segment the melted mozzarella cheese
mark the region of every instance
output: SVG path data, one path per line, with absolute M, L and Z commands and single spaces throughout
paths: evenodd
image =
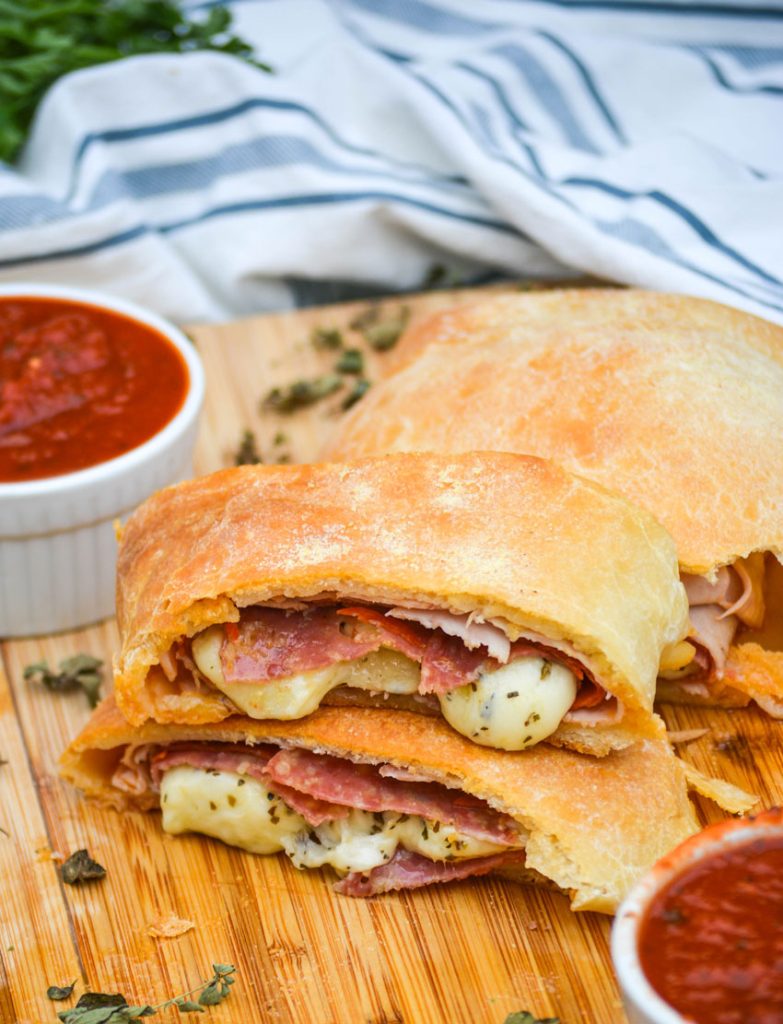
M 481 745 L 508 750 L 521 750 L 540 742 L 555 731 L 573 703 L 577 690 L 577 682 L 573 673 L 565 667 L 538 657 L 521 657 L 491 672 L 482 673 L 476 682 L 455 689 L 439 697 L 442 713 L 455 730 Z
M 353 872 L 367 872 L 391 860 L 398 845 L 435 861 L 486 856 L 503 851 L 508 847 L 471 837 L 446 824 L 394 812 L 374 813 L 353 809 L 346 818 L 326 822 L 314 828 L 257 780 L 231 772 L 178 766 L 166 772 L 161 781 L 161 806 L 164 830 L 171 834 L 200 832 L 253 853 L 268 854 L 284 851 L 297 868 L 318 868 L 328 865 L 341 875 Z
M 328 864 L 341 875 L 355 871 L 366 872 L 389 861 L 396 850 L 397 842 L 393 835 L 389 835 L 384 829 L 382 816 L 359 810 L 353 810 L 347 818 L 326 822 L 304 834 L 290 837 L 285 841 L 285 850 L 297 868 L 317 868 Z
M 266 854 L 283 850 L 286 839 L 308 828 L 303 819 L 255 779 L 232 772 L 199 769 L 187 766 L 178 766 L 166 772 L 161 781 L 161 806 L 164 831 L 173 834 L 197 831 L 253 853 Z
M 224 634 L 222 626 L 212 626 L 192 639 L 192 656 L 200 671 L 242 711 L 252 718 L 298 719 L 314 712 L 329 691 L 342 685 L 378 692 L 397 694 L 412 694 L 418 690 L 420 672 L 418 664 L 398 652 L 382 649 L 350 662 L 339 662 L 325 668 L 255 684 L 246 682 L 230 683 L 225 680 L 220 659 L 220 652 Z
M 678 674 L 692 663 L 695 655 L 695 647 L 686 640 L 665 647 L 661 653 L 659 674 L 668 678 L 670 673 Z
M 385 816 L 387 833 L 396 837 L 397 841 L 406 849 L 436 861 L 486 856 L 504 851 L 507 847 L 472 837 L 458 831 L 453 826 L 436 821 L 426 820 L 418 816 L 398 815 L 387 812 Z

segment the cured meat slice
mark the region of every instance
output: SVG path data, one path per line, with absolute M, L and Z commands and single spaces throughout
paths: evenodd
M 429 884 L 449 882 L 485 874 L 497 869 L 514 865 L 523 866 L 525 862 L 525 853 L 520 849 L 484 857 L 446 861 L 434 861 L 399 847 L 389 862 L 366 873 L 351 873 L 333 886 L 334 890 L 343 895 L 364 898 L 389 891 L 418 888 Z
M 302 816 L 310 827 L 316 827 L 327 821 L 347 818 L 351 812 L 350 807 L 323 801 L 294 789 L 289 786 L 271 780 L 265 775 L 263 780 L 268 789 L 277 795 L 293 810 Z
M 725 616 L 718 605 L 709 604 L 690 608 L 690 617 L 694 634 L 690 639 L 709 655 L 710 663 L 707 668 L 707 675 L 722 679 L 728 653 L 738 625 L 738 619 L 732 615 Z M 704 659 L 697 659 L 697 664 L 702 665 Z
M 466 647 L 460 638 L 447 635 L 440 631 L 433 631 L 421 662 L 421 678 L 419 688 L 420 693 L 433 693 L 442 694 L 473 681 L 478 677 L 480 668 L 488 659 L 484 647 L 473 650 Z M 497 662 L 492 661 L 494 667 L 499 667 Z
M 380 636 L 380 645 L 397 651 L 416 661 L 421 661 L 427 647 L 431 634 L 430 630 L 420 625 L 413 625 L 387 617 L 385 613 L 369 607 L 359 606 L 340 609 L 339 614 L 357 619 L 363 623 L 372 625 Z
M 277 751 L 277 747 L 266 745 L 238 748 L 235 744 L 200 743 L 185 743 L 172 745 L 153 755 L 150 762 L 150 773 L 155 790 L 159 788 L 161 775 L 172 768 L 183 765 L 204 770 L 231 771 L 260 779 L 263 777 L 265 767 L 269 760 Z
M 449 824 L 468 835 L 503 845 L 519 845 L 520 829 L 514 819 L 489 807 L 485 802 L 465 793 L 431 782 L 404 782 L 381 774 L 377 766 L 354 763 L 342 758 L 316 754 L 302 749 L 282 750 L 267 763 L 265 772 L 273 782 L 285 785 L 323 801 L 372 812 L 390 811 L 415 815 Z
M 226 631 L 230 642 L 222 644 L 220 656 L 224 677 L 229 683 L 248 682 L 256 683 L 326 667 L 337 662 L 354 660 L 381 648 L 381 637 L 371 635 L 355 636 L 341 628 L 344 624 L 335 609 L 317 609 L 303 613 L 263 607 L 253 607 L 243 611 L 240 625 Z
M 472 621 L 470 615 L 456 615 L 439 609 L 422 609 L 394 608 L 387 613 L 392 617 L 418 622 L 430 629 L 438 628 L 448 635 L 461 638 L 467 648 L 486 647 L 488 655 L 502 663 L 507 662 L 510 652 L 510 642 L 501 629 L 491 623 Z

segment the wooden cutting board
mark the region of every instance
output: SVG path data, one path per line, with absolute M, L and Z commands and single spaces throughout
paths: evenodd
M 77 981 L 77 990 L 122 992 L 132 1004 L 160 1003 L 210 977 L 212 962 L 236 964 L 236 982 L 230 999 L 198 1020 L 229 1024 L 502 1024 L 510 1012 L 527 1008 L 537 1017 L 558 1016 L 563 1024 L 624 1022 L 608 953 L 609 919 L 595 914 L 572 915 L 565 897 L 489 878 L 364 901 L 335 896 L 324 873 L 296 871 L 284 857 L 253 857 L 204 838 L 163 836 L 156 815 L 118 814 L 93 807 L 57 778 L 57 757 L 89 716 L 82 694 L 56 695 L 23 680 L 23 666 L 46 659 L 52 665 L 81 650 L 109 660 L 118 639 L 113 621 L 78 632 L 3 644 L 0 687 L 0 817 L 0 879 L 0 1022 L 56 1022 L 56 1012 L 72 1004 L 49 1002 L 46 987 Z M 336 356 L 315 350 L 308 339 L 313 326 L 344 328 L 364 303 L 256 318 L 192 331 L 206 367 L 208 387 L 197 452 L 199 473 L 230 465 L 243 429 L 253 428 L 265 460 L 311 460 L 337 421 L 340 394 L 290 417 L 259 412 L 259 399 L 273 387 L 329 371 Z M 709 728 L 708 734 L 680 749 L 698 767 L 758 793 L 764 806 L 783 801 L 783 764 L 779 726 L 754 711 L 716 712 L 684 708 L 664 710 L 671 729 Z M 84 846 L 108 869 L 105 880 L 82 887 L 65 887 L 59 880 L 57 861 Z M 438 293 L 409 300 L 414 317 L 469 297 L 464 293 Z M 192 928 L 177 938 L 153 938 L 149 927 L 172 916 L 192 922 Z M 377 380 L 390 356 L 369 355 L 368 375 Z M 703 822 L 722 817 L 713 804 L 698 803 Z M 172 1008 L 154 1020 L 185 1020 Z M 346 340 L 364 347 L 352 331 Z

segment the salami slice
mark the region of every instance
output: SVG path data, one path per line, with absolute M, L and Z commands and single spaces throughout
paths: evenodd
M 523 866 L 525 862 L 525 851 L 515 850 L 484 857 L 446 861 L 433 861 L 399 847 L 390 861 L 366 873 L 351 873 L 334 885 L 334 890 L 343 895 L 364 898 L 391 891 L 416 888 L 435 883 L 444 883 L 486 874 L 500 868 L 517 865 Z
M 282 750 L 266 764 L 265 772 L 271 780 L 326 802 L 373 812 L 390 811 L 415 815 L 449 824 L 468 835 L 502 845 L 520 845 L 520 829 L 514 819 L 493 809 L 478 798 L 433 782 L 410 782 L 382 776 L 378 768 L 372 765 L 357 764 L 342 758 L 316 754 L 302 749 Z

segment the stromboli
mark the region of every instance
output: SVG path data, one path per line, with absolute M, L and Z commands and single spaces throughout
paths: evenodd
M 313 712 L 322 699 L 340 702 L 377 701 L 443 716 L 475 741 L 519 750 L 541 739 L 600 755 L 663 730 L 652 709 L 655 676 L 662 653 L 675 651 L 687 628 L 685 593 L 678 580 L 672 540 L 651 517 L 624 500 L 545 461 L 527 456 L 482 453 L 457 456 L 398 456 L 344 465 L 238 468 L 181 484 L 153 496 L 131 517 L 123 532 L 118 565 L 118 612 L 122 646 L 114 668 L 118 705 L 130 721 L 216 722 L 240 710 L 256 718 L 293 718 Z
M 527 452 L 557 460 L 566 468 L 615 490 L 652 513 L 673 535 L 694 611 L 691 659 L 676 659 L 663 666 L 657 692 L 665 699 L 732 706 L 755 701 L 769 713 L 783 718 L 783 479 L 780 468 L 783 433 L 783 332 L 779 326 L 705 300 L 626 289 L 576 289 L 531 295 L 504 295 L 437 315 L 403 338 L 395 357 L 400 372 L 376 387 L 341 423 L 326 450 L 327 457 L 348 459 L 408 450 L 454 452 L 488 448 Z
M 572 909 L 612 912 L 633 883 L 650 864 L 698 828 L 686 790 L 685 771 L 664 740 L 647 740 L 599 759 L 543 744 L 519 754 L 481 748 L 460 736 L 439 720 L 409 713 L 362 708 L 323 708 L 303 720 L 284 722 L 262 721 L 236 716 L 215 724 L 129 726 L 110 697 L 101 705 L 61 758 L 62 775 L 91 797 L 121 810 L 151 810 L 160 804 L 146 766 L 157 757 L 164 791 L 176 805 L 167 822 L 170 831 L 201 831 L 262 853 L 288 847 L 295 863 L 305 866 L 315 847 L 307 834 L 314 830 L 333 857 L 343 878 L 339 889 L 353 896 L 497 871 L 517 880 L 555 885 L 570 895 Z M 450 848 L 425 845 L 440 833 L 398 838 L 386 825 L 401 812 L 386 815 L 373 834 L 373 813 L 356 810 L 317 824 L 318 801 L 296 807 L 314 823 L 302 825 L 282 808 L 285 799 L 262 788 L 281 779 L 330 797 L 340 807 L 380 799 L 417 812 L 424 823 L 453 819 L 443 830 L 457 841 L 477 844 L 449 859 Z M 328 764 L 308 774 L 306 765 L 269 778 L 264 769 L 279 750 L 289 761 L 339 759 L 339 773 Z M 385 784 L 401 778 L 402 797 L 389 796 Z M 369 777 L 371 797 L 363 781 L 350 782 L 352 770 Z M 198 762 L 194 773 L 178 777 L 189 758 Z M 267 820 L 280 827 L 269 847 Z M 214 760 L 217 746 L 224 752 L 224 760 Z M 360 814 L 369 814 L 370 822 L 355 821 Z M 372 839 L 370 853 L 360 844 Z

